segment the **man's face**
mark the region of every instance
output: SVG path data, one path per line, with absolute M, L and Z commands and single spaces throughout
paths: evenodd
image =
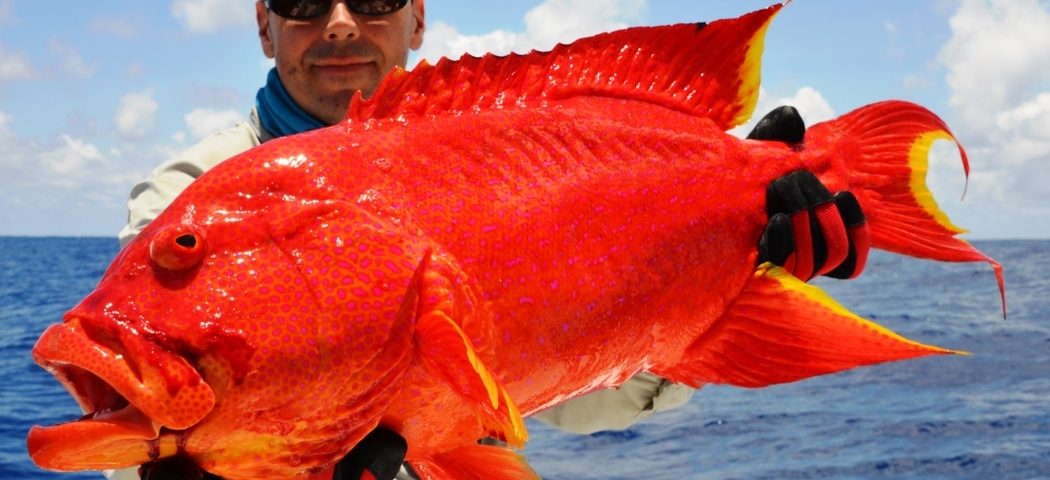
M 256 4 L 259 33 L 264 55 L 276 59 L 276 67 L 283 84 L 293 99 L 310 114 L 329 124 L 335 124 L 343 118 L 354 92 L 360 90 L 366 98 L 371 96 L 382 78 L 396 66 L 405 67 L 410 49 L 418 49 L 422 43 L 424 27 L 424 0 L 413 0 L 403 8 L 387 15 L 371 16 L 351 12 L 343 0 L 332 0 L 333 4 L 327 14 L 308 20 L 287 19 L 269 11 L 261 1 Z

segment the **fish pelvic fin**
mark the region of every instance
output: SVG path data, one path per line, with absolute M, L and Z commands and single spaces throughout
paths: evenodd
M 905 338 L 879 325 L 853 314 L 820 289 L 802 282 L 780 267 L 767 263 L 759 266 L 738 297 L 722 317 L 686 350 L 681 364 L 666 371 L 653 371 L 673 381 L 697 387 L 707 383 L 725 384 L 754 388 L 794 381 L 862 366 L 939 354 L 962 354 L 960 352 L 922 344 Z
M 415 328 L 415 341 L 422 363 L 432 374 L 442 379 L 473 408 L 478 420 L 489 435 L 517 448 L 523 448 L 528 435 L 523 418 L 514 401 L 478 355 L 474 343 L 461 325 L 477 320 L 472 318 L 486 313 L 469 289 L 455 285 L 467 280 L 450 281 L 451 270 L 458 270 L 448 264 L 453 260 L 446 255 L 438 254 L 424 259 L 420 268 L 424 273 L 414 279 L 412 288 L 419 291 L 411 296 L 420 298 L 419 313 Z
M 433 65 L 423 61 L 410 72 L 396 71 L 386 77 L 371 99 L 365 100 L 358 94 L 352 101 L 347 114 L 348 123 L 365 123 L 370 119 L 399 118 L 454 112 L 471 112 L 519 106 L 547 105 L 582 96 L 597 96 L 630 99 L 656 104 L 712 120 L 725 131 L 747 121 L 754 109 L 759 92 L 761 55 L 764 47 L 764 36 L 770 22 L 783 5 L 778 4 L 736 18 L 703 23 L 631 28 L 587 37 L 568 44 L 559 44 L 549 51 L 501 56 L 489 54 L 479 57 L 465 55 L 458 60 L 441 59 Z
M 966 231 L 954 225 L 940 208 L 926 184 L 929 151 L 935 141 L 948 140 L 956 143 L 967 180 L 969 175 L 969 162 L 966 152 L 944 122 L 932 112 L 918 105 L 903 101 L 885 101 L 859 108 L 836 119 L 813 126 L 806 134 L 807 145 L 828 142 L 838 144 L 846 163 L 848 188 L 858 197 L 867 218 L 872 246 L 901 254 L 927 259 L 956 262 L 984 261 L 990 264 L 995 272 L 1001 296 L 1004 317 L 1006 312 L 1005 288 L 1001 264 L 982 253 L 966 241 L 955 236 Z
M 467 444 L 453 450 L 411 462 L 412 467 L 422 480 L 471 479 L 516 480 L 537 480 L 541 478 L 529 467 L 524 458 L 506 447 L 478 444 Z

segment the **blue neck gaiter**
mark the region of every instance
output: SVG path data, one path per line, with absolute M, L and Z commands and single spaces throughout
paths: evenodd
M 326 126 L 326 124 L 312 116 L 300 107 L 287 92 L 278 75 L 276 68 L 272 68 L 268 73 L 266 85 L 257 92 L 256 99 L 256 105 L 260 121 L 263 127 L 276 138 L 312 130 Z

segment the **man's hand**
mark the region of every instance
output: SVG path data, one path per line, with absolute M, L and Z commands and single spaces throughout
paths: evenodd
M 335 467 L 332 480 L 392 480 L 398 474 L 407 452 L 407 443 L 400 435 L 383 427 L 378 427 L 362 439 Z M 202 470 L 188 458 L 177 456 L 145 464 L 140 467 L 139 473 L 141 480 L 216 480 L 220 478 Z
M 354 447 L 336 466 L 333 476 L 333 480 L 393 480 L 398 473 L 404 461 L 407 450 L 407 443 L 399 434 L 380 426 L 371 432 Z
M 807 170 L 799 170 L 775 179 L 767 188 L 766 203 L 768 222 L 759 243 L 758 263 L 769 261 L 785 268 L 798 278 L 807 281 L 819 274 L 835 278 L 854 278 L 863 271 L 870 247 L 869 233 L 864 215 L 856 198 L 848 191 L 839 192 L 833 196 L 818 178 Z M 805 127 L 802 119 L 793 107 L 783 106 L 767 114 L 749 135 L 749 139 L 776 141 L 797 144 L 803 141 Z
M 175 456 L 142 465 L 139 469 L 139 475 L 142 480 L 220 480 L 220 477 L 215 476 L 200 469 L 193 461 L 188 458 L 180 456 Z

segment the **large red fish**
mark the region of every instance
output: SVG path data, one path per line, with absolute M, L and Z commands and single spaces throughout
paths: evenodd
M 909 341 L 850 313 L 825 295 L 770 264 L 756 265 L 756 245 L 766 222 L 764 189 L 774 179 L 800 168 L 814 172 L 832 191 L 852 190 L 868 216 L 873 246 L 914 256 L 951 261 L 992 261 L 961 240 L 924 187 L 927 150 L 935 139 L 953 139 L 944 123 L 922 107 L 902 102 L 877 103 L 808 129 L 803 144 L 742 140 L 723 133 L 748 118 L 756 101 L 763 34 L 780 5 L 734 19 L 701 24 L 629 29 L 588 38 L 541 53 L 444 61 L 390 77 L 370 101 L 355 99 L 344 123 L 272 142 L 228 160 L 201 177 L 117 256 L 94 292 L 42 335 L 33 353 L 89 413 L 78 421 L 30 431 L 29 454 L 44 469 L 68 470 L 124 467 L 178 455 L 225 479 L 317 478 L 379 424 L 408 440 L 407 460 L 423 478 L 523 478 L 533 474 L 509 448 L 479 445 L 477 439 L 494 435 L 517 447 L 527 439 L 522 416 L 647 371 L 694 386 L 715 382 L 756 388 L 864 365 L 950 351 Z

